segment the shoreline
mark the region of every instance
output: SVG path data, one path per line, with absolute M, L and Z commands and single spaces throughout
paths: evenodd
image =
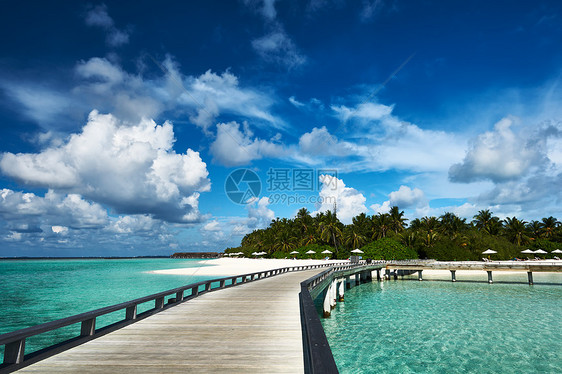
M 293 266 L 300 266 L 333 263 L 349 263 L 349 260 L 324 260 L 302 259 L 271 259 L 233 258 L 224 257 L 213 259 L 206 259 L 196 262 L 200 267 L 179 268 L 148 271 L 148 273 L 155 274 L 159 274 L 193 276 L 214 276 L 221 277 L 232 276 Z M 527 281 L 527 271 L 523 270 L 509 270 L 501 269 L 493 272 L 494 280 L 502 281 L 503 279 Z M 456 275 L 457 281 L 470 280 L 487 281 L 487 272 L 483 270 L 457 270 Z M 429 280 L 451 280 L 451 274 L 449 270 L 433 269 L 425 269 L 422 274 L 423 278 Z M 562 275 L 562 273 L 550 272 L 534 272 L 533 274 L 536 280 L 556 274 Z M 404 276 L 404 279 L 417 278 L 417 274 Z
M 324 260 L 302 259 L 268 259 L 232 258 L 222 257 L 222 258 L 203 260 L 196 263 L 206 266 L 187 268 L 181 268 L 149 271 L 148 273 L 155 274 L 182 275 L 191 276 L 195 275 L 200 276 L 231 276 L 275 269 L 293 266 L 301 266 L 322 264 L 331 263 L 349 263 L 349 260 Z

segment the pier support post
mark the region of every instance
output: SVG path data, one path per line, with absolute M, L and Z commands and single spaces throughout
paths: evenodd
M 345 280 L 346 284 L 346 289 L 351 289 L 351 280 L 350 276 L 346 276 Z
M 394 269 L 394 273 L 393 274 L 394 280 L 397 280 L 398 278 L 398 269 Z
M 421 281 L 423 280 L 422 275 L 422 270 L 418 270 L 418 280 Z
M 339 284 L 339 297 L 338 301 L 341 302 L 345 301 L 344 300 L 345 286 L 344 287 L 345 280 L 342 280 Z
M 528 274 L 528 281 L 529 285 L 533 285 L 533 277 L 532 272 L 529 271 Z
M 451 272 L 452 282 L 456 282 L 456 270 L 450 270 Z
M 493 282 L 492 275 L 492 271 L 487 271 L 488 275 L 488 281 L 491 285 Z
M 360 284 L 360 275 L 361 274 L 357 273 L 355 275 L 355 284 L 356 286 Z
M 379 269 L 377 269 L 376 272 L 376 277 L 377 281 L 380 281 L 381 279 L 381 273 Z
M 385 273 L 385 277 L 387 280 L 390 279 L 390 269 L 386 269 Z

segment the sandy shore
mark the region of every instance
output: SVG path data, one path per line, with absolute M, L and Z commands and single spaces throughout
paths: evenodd
M 205 266 L 193 268 L 185 268 L 171 269 L 151 271 L 150 273 L 161 274 L 183 275 L 190 276 L 194 275 L 201 276 L 227 276 L 250 273 L 292 266 L 300 266 L 320 264 L 350 262 L 345 260 L 303 260 L 281 259 L 260 259 L 238 258 L 219 258 L 215 259 L 202 260 L 198 263 Z

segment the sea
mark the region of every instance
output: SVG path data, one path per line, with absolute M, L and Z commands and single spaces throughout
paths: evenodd
M 453 283 L 446 277 L 424 276 L 424 282 L 417 281 L 417 275 L 402 279 L 362 284 L 345 292 L 345 302 L 338 303 L 330 318 L 321 319 L 340 373 L 559 373 L 562 366 L 562 274 L 534 274 L 535 285 L 528 286 L 526 273 L 515 275 L 494 273 L 494 283 L 488 285 L 486 272 L 478 276 L 468 278 L 457 273 L 457 282 Z M 84 259 L 0 260 L 0 334 L 134 299 L 211 278 L 200 276 L 153 274 L 151 270 L 209 266 L 209 260 L 139 259 Z M 77 335 L 81 326 L 77 324 L 49 333 L 41 334 L 26 340 L 26 354 Z M 123 318 L 123 311 L 98 318 L 96 328 L 103 327 Z M 154 302 L 139 305 L 139 313 L 154 307 Z M 0 360 L 4 354 L 0 347 Z
M 337 304 L 330 317 L 321 320 L 340 373 L 562 373 L 562 274 L 534 273 L 534 285 L 526 285 L 527 273 L 512 275 L 494 273 L 494 284 L 487 284 L 487 273 L 481 271 L 478 278 L 470 277 L 453 283 L 448 276 L 418 281 L 417 276 L 394 280 L 361 284 L 345 292 L 345 301 Z
M 48 259 L 0 260 L 0 334 L 5 333 L 78 314 L 193 283 L 218 277 L 210 277 L 179 275 L 157 274 L 149 273 L 154 270 L 208 266 L 208 260 L 159 258 L 137 258 L 133 259 Z M 81 327 L 77 324 L 49 333 L 42 334 L 26 339 L 26 354 L 78 335 Z M 100 317 L 96 321 L 96 328 L 106 326 L 124 318 L 124 312 L 120 311 Z M 139 305 L 138 314 L 154 307 L 154 302 Z M 0 353 L 2 360 L 4 347 L 1 346 Z

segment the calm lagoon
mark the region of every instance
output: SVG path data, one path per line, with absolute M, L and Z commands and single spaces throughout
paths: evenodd
M 337 304 L 329 319 L 321 319 L 340 373 L 371 373 L 375 372 L 420 373 L 559 373 L 562 366 L 562 274 L 536 274 L 535 281 L 545 282 L 532 286 L 522 283 L 515 284 L 510 282 L 525 282 L 526 274 L 511 277 L 502 273 L 502 283 L 489 284 L 472 280 L 455 282 L 432 280 L 421 282 L 414 280 L 403 280 L 367 283 L 345 291 L 345 302 Z

